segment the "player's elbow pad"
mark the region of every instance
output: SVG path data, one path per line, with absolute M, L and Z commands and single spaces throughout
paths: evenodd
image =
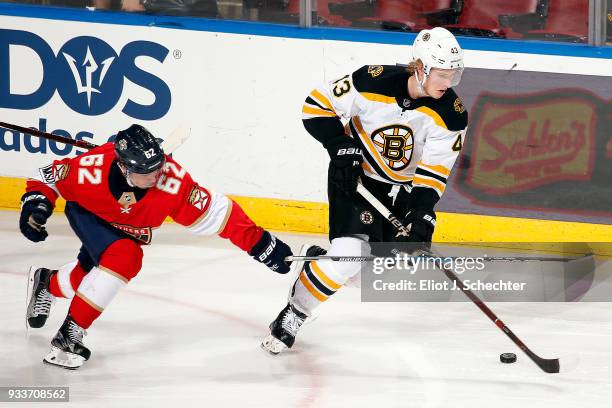
M 328 145 L 330 140 L 345 135 L 345 130 L 340 119 L 337 117 L 332 118 L 330 117 L 323 117 L 319 118 L 306 119 L 302 120 L 305 128 L 314 138 L 325 146 Z

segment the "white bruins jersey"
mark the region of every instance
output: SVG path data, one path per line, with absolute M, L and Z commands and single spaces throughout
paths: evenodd
M 467 113 L 461 100 L 451 88 L 438 100 L 428 97 L 412 99 L 408 95 L 407 82 L 410 75 L 404 66 L 363 66 L 353 73 L 312 91 L 303 105 L 302 116 L 305 126 L 313 136 L 324 144 L 332 135 L 337 137 L 342 118 L 346 123 L 344 132 L 357 141 L 362 148 L 364 159 L 363 168 L 366 175 L 374 179 L 393 184 L 409 184 L 434 190 L 439 198 L 444 192 L 447 179 L 464 142 L 467 125 Z

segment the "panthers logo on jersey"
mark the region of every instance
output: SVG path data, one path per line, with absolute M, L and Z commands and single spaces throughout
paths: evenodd
M 389 168 L 398 171 L 407 167 L 410 163 L 412 157 L 414 141 L 412 129 L 404 125 L 395 124 L 382 127 L 372 132 L 371 139 L 380 154 Z
M 188 199 L 189 203 L 195 207 L 200 210 L 204 210 L 209 200 L 209 195 L 204 191 L 196 186 L 194 186 L 189 195 Z

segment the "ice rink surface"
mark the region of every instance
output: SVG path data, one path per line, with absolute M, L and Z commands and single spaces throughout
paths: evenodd
M 50 236 L 44 243 L 32 244 L 19 234 L 17 212 L 1 211 L 0 216 L 1 243 L 0 290 L 0 386 L 69 386 L 70 402 L 65 406 L 112 407 L 372 407 L 610 407 L 612 403 L 612 303 L 497 303 L 488 305 L 533 351 L 545 358 L 560 357 L 561 374 L 544 374 L 471 303 L 360 303 L 360 290 L 346 287 L 320 308 L 320 318 L 303 328 L 293 349 L 277 357 L 266 354 L 258 345 L 267 332 L 267 326 L 285 304 L 290 278 L 275 274 L 220 238 L 198 238 L 174 223 L 157 230 L 152 246 L 146 248 L 143 269 L 90 328 L 84 342 L 92 351 L 92 359 L 75 372 L 42 364 L 42 359 L 69 306 L 66 300 L 58 299 L 45 328 L 26 331 L 24 319 L 27 272 L 30 264 L 55 268 L 75 259 L 79 245 L 62 214 L 53 214 L 48 227 Z M 279 234 L 296 252 L 302 243 L 328 244 L 324 236 Z M 507 366 L 499 362 L 499 353 L 515 352 L 519 360 Z M 41 406 L 37 404 L 0 404 L 10 406 Z

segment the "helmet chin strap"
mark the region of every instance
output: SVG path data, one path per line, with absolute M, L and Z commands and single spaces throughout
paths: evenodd
M 126 179 L 126 181 L 130 187 L 136 187 L 132 182 L 130 176 L 130 174 L 129 170 L 126 170 L 126 175 L 125 173 Z
M 130 171 L 119 163 L 116 164 L 119 166 L 119 167 L 126 180 L 127 184 L 131 187 L 135 187 L 135 186 L 132 182 L 130 176 Z
M 415 74 L 417 82 L 417 90 L 421 97 L 428 96 L 429 96 L 426 91 L 424 87 L 428 76 L 427 75 L 423 69 L 423 78 L 421 81 L 418 76 L 418 70 Z

